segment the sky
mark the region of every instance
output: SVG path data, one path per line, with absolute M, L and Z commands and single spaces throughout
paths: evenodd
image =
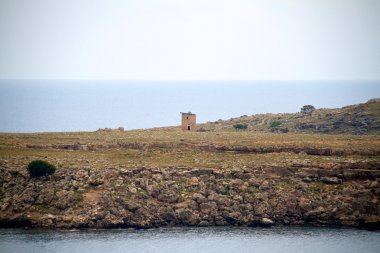
M 0 79 L 83 79 L 106 80 L 380 80 L 380 0 L 134 0 L 32 0 L 0 0 Z

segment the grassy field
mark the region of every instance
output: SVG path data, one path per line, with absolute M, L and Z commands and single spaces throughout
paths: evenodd
M 273 166 L 292 166 L 296 164 L 303 164 L 309 166 L 317 166 L 340 163 L 369 161 L 380 162 L 380 137 L 376 135 L 348 135 L 302 134 L 288 133 L 284 134 L 270 133 L 258 133 L 245 131 L 235 132 L 186 132 L 173 128 L 161 128 L 157 129 L 125 131 L 74 132 L 64 133 L 46 133 L 16 134 L 4 133 L 0 134 L 0 167 L 26 167 L 29 162 L 35 159 L 44 159 L 62 167 L 77 169 L 78 168 L 115 168 L 154 167 L 187 166 L 225 169 Z M 327 150 L 332 151 L 333 155 L 310 155 L 301 150 Z M 249 149 L 244 151 L 244 147 Z

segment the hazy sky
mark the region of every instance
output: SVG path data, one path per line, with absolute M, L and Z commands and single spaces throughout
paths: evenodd
M 0 78 L 65 79 L 127 79 L 196 80 L 200 79 L 233 80 L 243 79 L 247 80 L 304 79 L 312 80 L 329 79 L 380 79 L 380 0 L 374 0 L 134 0 L 0 0 Z

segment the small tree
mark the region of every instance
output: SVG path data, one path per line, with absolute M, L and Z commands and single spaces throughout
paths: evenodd
M 247 127 L 247 124 L 243 124 L 240 123 L 233 125 L 234 129 L 237 130 L 243 130 L 247 129 L 248 125 Z
M 305 105 L 301 108 L 301 112 L 307 114 L 308 114 L 312 113 L 315 109 L 316 108 L 312 105 Z
M 30 176 L 30 177 L 35 178 L 43 176 L 51 175 L 55 172 L 56 168 L 55 166 L 45 161 L 41 160 L 34 160 L 28 165 L 28 169 Z

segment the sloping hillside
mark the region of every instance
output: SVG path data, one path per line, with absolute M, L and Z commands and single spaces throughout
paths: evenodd
M 310 112 L 287 113 L 275 114 L 270 113 L 266 114 L 258 114 L 250 116 L 245 115 L 240 117 L 227 120 L 219 120 L 215 122 L 209 122 L 199 125 L 199 131 L 233 131 L 238 130 L 235 128 L 241 128 L 240 131 L 281 132 L 279 133 L 294 132 L 325 133 L 335 133 L 368 134 L 380 132 L 380 99 L 372 99 L 365 103 L 356 105 L 352 105 L 336 109 L 316 109 Z

